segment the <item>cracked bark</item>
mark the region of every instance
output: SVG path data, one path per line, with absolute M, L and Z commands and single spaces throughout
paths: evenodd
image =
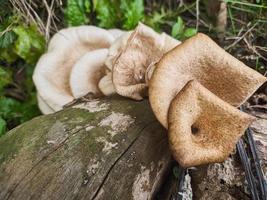
M 73 108 L 67 108 L 60 112 L 50 115 L 38 117 L 12 130 L 0 139 L 0 199 L 139 199 L 139 197 L 152 198 L 160 188 L 171 163 L 171 157 L 168 147 L 166 131 L 155 119 L 147 101 L 138 102 L 120 98 L 104 99 L 98 103 L 106 105 L 107 109 L 91 112 L 85 109 Z M 99 122 L 107 117 L 112 113 L 119 113 L 132 118 L 135 122 L 129 124 L 125 130 L 113 130 L 111 126 L 100 126 Z
M 173 162 L 169 151 L 166 131 L 156 120 L 147 101 L 138 102 L 122 98 L 101 99 L 98 106 L 103 109 L 90 108 L 89 110 L 70 107 L 51 115 L 38 117 L 12 130 L 0 139 L 0 200 L 13 199 L 46 199 L 92 199 L 96 200 L 103 199 L 170 199 L 177 194 L 178 181 L 172 173 Z M 207 165 L 190 170 L 194 199 L 249 199 L 244 178 L 244 173 L 236 156 L 232 156 L 225 163 Z M 252 125 L 258 147 L 260 157 L 264 162 L 264 168 L 266 173 L 266 137 L 262 135 L 266 132 L 266 115 L 260 114 L 261 118 Z M 100 122 L 115 113 L 119 113 L 129 117 L 135 121 L 121 131 L 118 130 L 111 125 L 101 126 Z M 83 105 L 80 101 L 78 105 Z

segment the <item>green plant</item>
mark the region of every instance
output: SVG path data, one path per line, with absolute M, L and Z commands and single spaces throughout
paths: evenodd
M 34 67 L 35 64 L 45 49 L 45 39 L 39 32 L 36 25 L 29 25 L 22 22 L 19 17 L 12 15 L 3 17 L 0 26 L 0 59 L 1 63 L 0 70 L 0 136 L 8 130 L 40 114 L 40 112 L 37 105 L 35 89 L 31 78 Z
M 98 24 L 100 27 L 109 28 L 120 27 L 127 30 L 133 29 L 138 23 L 138 22 L 143 20 L 144 16 L 144 1 L 142 0 L 93 0 L 94 9 L 96 13 L 96 17 L 98 20 Z
M 197 33 L 197 30 L 195 28 L 185 27 L 185 25 L 183 20 L 180 16 L 179 18 L 178 16 L 177 21 L 172 27 L 171 35 L 176 38 L 180 40 L 183 40 L 188 38 L 191 37 Z
M 84 24 L 86 24 L 90 21 L 89 20 L 88 14 L 90 13 L 91 3 L 90 5 L 90 0 L 67 0 L 67 5 L 64 11 L 66 21 L 68 26 L 76 26 Z
M 138 22 L 143 20 L 144 16 L 144 5 L 143 0 L 132 0 L 134 1 L 128 0 L 121 0 L 121 4 L 120 7 L 124 17 L 123 18 L 123 28 L 127 30 L 133 29 L 138 23 Z

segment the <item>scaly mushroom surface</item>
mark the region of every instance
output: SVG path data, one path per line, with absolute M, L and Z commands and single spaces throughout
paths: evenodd
M 170 147 L 173 155 L 182 167 L 189 167 L 216 162 L 223 162 L 233 150 L 238 140 L 252 121 L 254 117 L 240 111 L 218 97 L 206 88 L 196 81 L 189 81 L 175 97 L 171 103 L 168 114 L 168 134 Z
M 163 56 L 161 60 L 157 63 L 151 79 L 149 82 L 149 97 L 152 108 L 158 120 L 167 128 L 167 115 L 171 101 L 176 95 L 185 85 L 190 80 L 196 80 L 220 98 L 234 106 L 239 106 L 249 98 L 267 79 L 263 76 L 250 68 L 240 61 L 229 54 L 208 37 L 204 34 L 199 33 L 173 49 Z
M 240 105 L 250 97 L 267 79 L 257 72 L 251 69 L 241 62 L 223 50 L 207 36 L 203 34 L 198 34 L 173 49 L 163 56 L 150 73 L 151 78 L 149 81 L 149 100 L 152 108 L 157 118 L 168 130 L 170 145 L 173 154 L 176 160 L 184 167 L 188 167 L 215 162 L 220 162 L 226 159 L 233 150 L 237 141 L 251 122 L 253 118 L 234 107 Z

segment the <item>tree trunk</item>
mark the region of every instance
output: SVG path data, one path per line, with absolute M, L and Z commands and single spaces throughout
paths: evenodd
M 179 175 L 169 152 L 166 130 L 158 123 L 151 111 L 148 101 L 138 102 L 123 98 L 113 97 L 100 100 L 94 100 L 80 103 L 56 113 L 36 118 L 12 130 L 0 138 L 0 200 L 17 199 L 21 200 L 28 199 L 54 199 L 134 199 L 138 200 L 149 199 L 178 199 Z M 205 166 L 189 169 L 190 176 L 186 175 L 182 196 L 184 200 L 191 200 L 193 195 L 194 199 L 249 199 L 250 197 L 245 181 L 244 172 L 237 155 L 233 155 L 221 165 L 217 163 Z M 266 168 L 266 136 L 264 134 L 267 124 L 261 113 L 261 118 L 252 125 L 258 146 L 259 154 Z
M 112 98 L 81 103 L 54 114 L 38 117 L 12 130 L 0 139 L 0 199 L 83 199 L 147 199 L 152 198 L 160 188 L 166 174 L 169 170 L 171 162 L 171 157 L 168 147 L 166 131 L 156 120 L 151 111 L 147 101 L 137 102 L 120 98 Z

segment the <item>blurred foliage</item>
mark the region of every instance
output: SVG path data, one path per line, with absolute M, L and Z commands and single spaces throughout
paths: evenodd
M 11 6 L 6 3 L 8 1 L 5 1 L 6 8 L 10 9 L 9 12 L 5 11 L 3 15 L 1 13 L 0 34 L 0 108 L 0 136 L 8 130 L 36 116 L 41 115 L 37 105 L 35 89 L 32 80 L 32 73 L 35 65 L 40 56 L 45 51 L 45 39 L 39 32 L 37 29 L 37 25 L 33 24 L 25 24 L 20 18 L 20 16 L 14 14 Z
M 54 19 L 58 23 L 52 25 L 47 37 L 46 33 L 42 32 L 47 22 L 48 15 L 43 13 L 48 13 L 44 2 L 50 5 L 55 1 L 49 0 L 40 1 L 36 0 L 29 1 L 28 7 L 35 9 L 35 13 L 31 10 L 24 12 L 20 12 L 20 8 L 14 8 L 8 0 L 0 0 L 0 117 L 0 136 L 8 130 L 40 114 L 37 104 L 36 97 L 36 92 L 31 77 L 36 63 L 41 54 L 45 51 L 46 42 L 44 35 L 47 38 L 55 33 L 57 29 L 63 28 L 69 26 L 77 26 L 87 24 L 93 24 L 107 29 L 114 28 L 119 28 L 127 30 L 134 29 L 139 21 L 143 22 L 159 32 L 165 32 L 180 40 L 184 40 L 196 34 L 198 31 L 207 33 L 217 41 L 216 23 L 216 19 L 218 12 L 216 5 L 217 0 L 205 0 L 201 1 L 191 0 L 178 1 L 174 0 L 169 1 L 159 0 L 68 0 L 64 1 L 56 0 L 53 9 Z M 228 51 L 260 72 L 265 73 L 267 62 L 267 3 L 262 0 L 225 0 L 227 3 L 227 17 L 228 25 L 225 31 L 222 46 L 225 46 Z M 31 20 L 30 14 L 35 18 L 37 13 L 43 23 L 39 25 L 38 20 Z M 232 46 L 231 45 L 239 38 L 244 38 Z
M 94 10 L 95 14 L 96 12 L 96 17 L 98 21 L 98 26 L 105 28 L 112 28 L 119 27 L 128 30 L 133 29 L 138 23 L 138 22 L 143 20 L 144 16 L 144 1 L 142 0 L 93 0 Z
M 68 0 L 67 2 L 67 6 L 65 9 L 65 18 L 67 22 L 68 26 L 76 26 L 89 23 L 89 21 L 88 14 L 90 13 L 90 9 L 91 5 L 90 4 L 90 0 Z
M 172 27 L 171 35 L 176 38 L 181 40 L 186 39 L 191 37 L 197 33 L 197 30 L 194 28 L 186 28 L 184 24 L 183 20 L 180 16 L 179 18 L 178 16 L 177 21 Z

